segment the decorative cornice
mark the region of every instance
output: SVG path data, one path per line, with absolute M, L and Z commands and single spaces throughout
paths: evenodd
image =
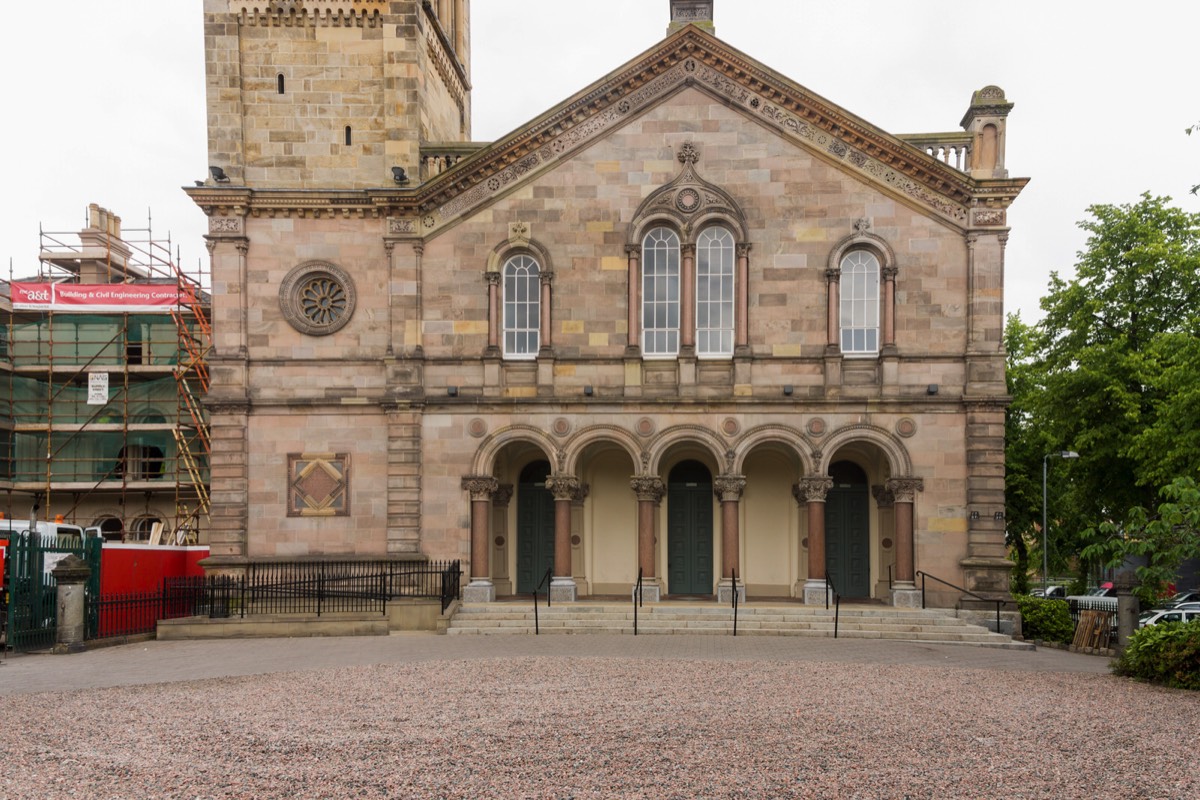
M 785 78 L 692 25 L 673 34 L 620 69 L 525 126 L 518 133 L 483 148 L 419 187 L 321 191 L 232 189 L 207 186 L 185 188 L 189 195 L 209 214 L 249 213 L 254 216 L 374 217 L 385 216 L 413 220 L 419 234 L 427 234 L 488 203 L 528 177 L 558 163 L 597 138 L 631 120 L 669 94 L 687 86 L 706 91 L 852 173 L 925 208 L 963 229 L 973 224 L 972 208 L 1005 209 L 1027 184 L 1027 179 L 975 179 L 900 139 L 873 126 Z M 985 225 L 996 225 L 995 216 L 985 217 Z

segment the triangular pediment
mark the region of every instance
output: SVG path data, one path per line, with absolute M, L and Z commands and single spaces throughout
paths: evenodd
M 488 203 L 658 105 L 684 88 L 693 87 L 709 94 L 788 139 L 870 182 L 961 228 L 973 225 L 972 208 L 1004 209 L 1026 183 L 1025 179 L 979 181 L 820 97 L 695 26 L 688 26 L 516 131 L 475 153 L 415 191 L 423 233 L 439 228 Z

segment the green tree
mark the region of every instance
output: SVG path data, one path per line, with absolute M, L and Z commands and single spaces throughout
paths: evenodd
M 1161 494 L 1165 499 L 1153 514 L 1142 507 L 1132 509 L 1123 525 L 1107 522 L 1099 526 L 1100 539 L 1085 550 L 1084 556 L 1101 560 L 1109 566 L 1118 567 L 1132 559 L 1142 562 L 1135 568 L 1140 584 L 1138 592 L 1141 600 L 1148 604 L 1164 594 L 1168 586 L 1173 583 L 1180 564 L 1186 560 L 1200 557 L 1200 489 L 1192 478 L 1182 476 L 1163 488 Z
M 1075 449 L 1081 458 L 1067 462 L 1052 459 L 1050 549 L 1052 568 L 1058 568 L 1064 555 L 1080 554 L 1104 525 L 1127 521 L 1131 509 L 1152 507 L 1158 490 L 1178 476 L 1200 478 L 1200 214 L 1189 214 L 1170 205 L 1169 199 L 1144 195 L 1134 204 L 1092 206 L 1080 226 L 1089 233 L 1086 249 L 1079 253 L 1075 277 L 1067 281 L 1054 272 L 1041 304 L 1046 317 L 1034 328 L 1011 318 L 1006 329 L 1010 394 L 1014 397 L 1007 421 L 1008 517 L 1010 541 L 1020 559 L 1022 546 L 1037 541 L 1041 509 L 1040 462 L 1046 453 Z M 1085 556 L 1101 557 L 1101 551 L 1087 549 Z
M 1040 326 L 1043 337 L 1044 396 L 1039 405 L 1053 440 L 1081 453 L 1080 469 L 1074 471 L 1073 511 L 1083 529 L 1123 517 L 1134 507 L 1150 507 L 1163 477 L 1158 461 L 1166 454 L 1181 468 L 1195 458 L 1164 439 L 1170 426 L 1157 415 L 1167 407 L 1176 414 L 1173 390 L 1167 389 L 1170 380 L 1186 381 L 1173 354 L 1182 339 L 1194 338 L 1200 306 L 1200 216 L 1169 206 L 1169 199 L 1144 195 L 1136 204 L 1091 206 L 1082 227 L 1091 234 L 1076 266 L 1076 277 L 1068 282 L 1053 273 L 1049 292 L 1041 302 L 1046 315 Z M 1170 446 L 1171 454 L 1146 451 L 1153 441 Z M 1157 435 L 1146 432 L 1162 425 Z

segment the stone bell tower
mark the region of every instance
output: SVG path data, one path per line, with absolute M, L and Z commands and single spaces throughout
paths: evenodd
M 469 0 L 204 0 L 208 121 L 209 182 L 255 188 L 288 189 L 392 187 L 417 178 L 420 146 L 425 143 L 456 143 L 470 139 Z

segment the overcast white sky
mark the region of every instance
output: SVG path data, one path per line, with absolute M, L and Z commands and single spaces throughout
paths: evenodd
M 1011 175 L 1033 179 L 1010 213 L 1006 308 L 1034 320 L 1051 269 L 1069 273 L 1085 238 L 1076 226 L 1090 204 L 1134 202 L 1143 191 L 1170 196 L 1188 211 L 1200 211 L 1200 201 L 1187 192 L 1200 178 L 1200 136 L 1186 137 L 1184 128 L 1200 120 L 1196 49 L 1200 4 L 1175 0 L 1009 0 L 999 3 L 904 0 L 862 0 L 853 4 L 790 0 L 715 0 L 717 36 L 801 84 L 891 133 L 955 131 L 975 89 L 999 84 L 1016 105 L 1009 119 L 1007 162 Z M 82 227 L 87 204 L 95 201 L 121 215 L 126 228 L 145 227 L 151 213 L 156 238 L 170 234 L 186 266 L 206 258 L 203 215 L 179 188 L 207 175 L 201 0 L 7 0 L 0 32 L 0 66 L 4 91 L 0 142 L 5 159 L 0 207 L 0 259 L 18 278 L 35 272 L 40 230 L 73 231 Z M 646 49 L 665 34 L 669 0 L 472 0 L 474 140 L 497 139 Z

